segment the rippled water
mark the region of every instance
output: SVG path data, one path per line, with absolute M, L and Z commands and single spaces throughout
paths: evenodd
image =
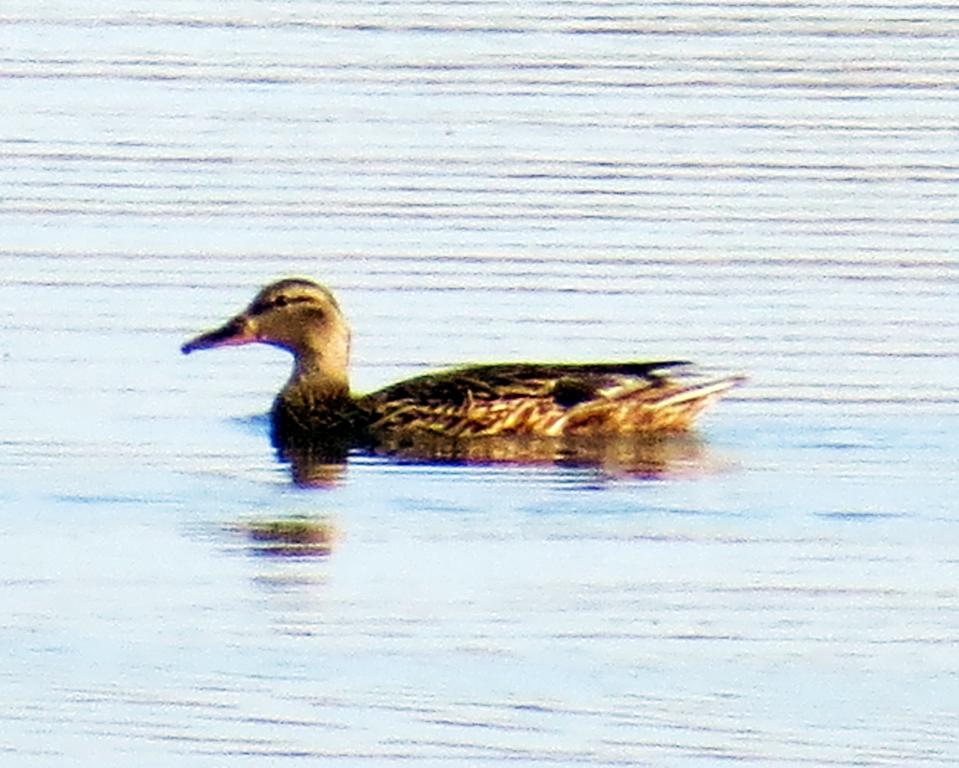
M 959 16 L 949 4 L 607 4 L 174 2 L 134 11 L 103 3 L 57 7 L 12 1 L 0 8 L 0 189 L 0 406 L 0 596 L 2 765 L 392 764 L 537 764 L 954 765 L 958 758 L 956 647 L 959 643 L 957 304 L 956 144 Z M 329 488 L 299 489 L 270 449 L 264 415 L 290 364 L 278 350 L 246 348 L 181 358 L 178 344 L 241 308 L 261 284 L 288 273 L 315 276 L 335 289 L 354 327 L 354 384 L 361 390 L 440 366 L 468 361 L 690 358 L 715 371 L 746 371 L 752 379 L 706 418 L 698 436 L 662 457 L 662 471 L 637 475 L 577 466 L 434 465 L 357 455 Z M 250 534 L 261 522 L 304 519 L 333 532 L 328 554 L 277 553 Z

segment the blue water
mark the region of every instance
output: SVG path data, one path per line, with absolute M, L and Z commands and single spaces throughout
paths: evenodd
M 4 766 L 297 764 L 550 765 L 954 765 L 959 757 L 955 712 L 959 593 L 957 334 L 953 42 L 959 21 L 946 6 L 793 7 L 440 4 L 389 7 L 364 2 L 219 6 L 197 0 L 137 11 L 96 4 L 82 11 L 14 3 L 1 12 L 0 93 L 9 113 L 0 124 L 0 412 L 0 644 L 0 761 Z M 183 358 L 178 345 L 240 309 L 263 283 L 290 274 L 310 275 L 334 288 L 354 328 L 353 384 L 362 391 L 437 367 L 469 361 L 690 358 L 712 371 L 749 373 L 750 380 L 706 416 L 696 439 L 672 447 L 654 473 L 607 467 L 430 464 L 356 454 L 320 487 L 300 488 L 269 445 L 266 411 L 290 364 L 278 349 L 229 349 Z M 249 536 L 252 523 L 304 517 L 334 531 L 329 554 L 280 555 Z
M 709 422 L 709 451 L 717 465 L 706 472 L 655 481 L 605 477 L 591 470 L 417 466 L 356 456 L 339 486 L 324 491 L 295 489 L 269 455 L 260 425 L 211 417 L 226 448 L 200 462 L 178 454 L 177 434 L 153 436 L 133 457 L 65 457 L 6 491 L 3 564 L 7 743 L 12 762 L 59 764 L 134 756 L 145 764 L 309 756 L 339 762 L 407 760 L 704 763 L 723 757 L 755 762 L 911 762 L 930 745 L 951 760 L 958 570 L 953 478 L 928 485 L 937 458 L 953 455 L 954 417 L 927 431 L 910 419 L 837 427 L 758 417 L 738 418 L 734 406 Z M 313 515 L 337 530 L 329 557 L 264 557 L 238 527 L 249 519 Z

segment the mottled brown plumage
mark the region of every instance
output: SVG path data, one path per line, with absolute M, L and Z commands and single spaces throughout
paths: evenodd
M 285 279 L 261 289 L 248 308 L 220 328 L 201 335 L 183 346 L 184 353 L 204 348 L 260 342 L 281 347 L 294 354 L 293 374 L 276 399 L 272 413 L 275 439 L 278 444 L 330 444 L 334 453 L 356 445 L 411 445 L 423 439 L 439 438 L 461 442 L 496 437 L 604 437 L 685 432 L 703 409 L 740 381 L 740 376 L 706 380 L 690 375 L 681 361 L 581 364 L 491 364 L 455 369 L 405 380 L 364 396 L 353 396 L 348 385 L 349 330 L 335 299 L 327 289 L 307 279 Z
M 666 372 L 683 364 L 675 361 L 656 363 L 556 365 L 504 364 L 469 367 L 408 380 L 363 397 L 358 401 L 376 417 L 370 426 L 377 431 L 418 431 L 460 438 L 473 438 L 507 434 L 552 437 L 575 434 L 592 436 L 681 431 L 688 429 L 701 409 L 736 382 L 729 379 L 691 385 L 669 377 Z

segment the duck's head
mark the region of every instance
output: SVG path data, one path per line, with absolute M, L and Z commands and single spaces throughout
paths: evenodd
M 345 384 L 349 352 L 350 332 L 338 304 L 329 290 L 309 279 L 291 278 L 278 281 L 263 288 L 245 310 L 218 328 L 195 337 L 182 346 L 182 353 L 187 354 L 197 350 L 262 342 L 292 352 L 297 364 L 295 376 L 323 374 L 326 378 L 342 378 Z

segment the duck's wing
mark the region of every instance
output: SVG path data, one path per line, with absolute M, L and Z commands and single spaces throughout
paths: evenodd
M 507 434 L 545 435 L 621 433 L 685 429 L 705 404 L 697 400 L 712 399 L 736 382 L 731 379 L 712 380 L 710 388 L 697 399 L 695 392 L 705 386 L 701 377 L 695 385 L 671 375 L 672 371 L 688 364 L 682 361 L 576 364 L 495 364 L 456 369 L 409 379 L 362 397 L 358 403 L 371 414 L 373 431 L 382 433 L 413 432 L 438 434 L 455 437 Z
M 579 384 L 582 391 L 578 400 L 587 399 L 595 390 L 625 379 L 653 382 L 661 379 L 665 370 L 689 364 L 683 361 L 580 364 L 487 364 L 453 369 L 411 378 L 386 387 L 366 396 L 365 401 L 381 403 L 405 400 L 450 404 L 472 399 L 490 400 L 535 395 L 552 395 L 557 381 L 569 386 Z

